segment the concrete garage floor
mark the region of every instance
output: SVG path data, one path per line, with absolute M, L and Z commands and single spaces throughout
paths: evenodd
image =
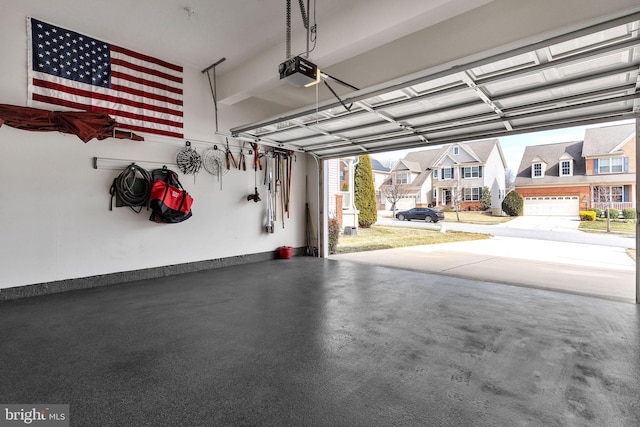
M 294 258 L 224 268 L 125 284 L 0 303 L 1 366 L 0 403 L 70 403 L 72 426 L 196 426 L 232 425 L 385 426 L 636 426 L 640 424 L 640 307 L 627 303 L 334 260 Z

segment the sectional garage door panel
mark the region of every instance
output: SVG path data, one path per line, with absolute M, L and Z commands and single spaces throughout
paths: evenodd
M 483 58 L 464 58 L 393 81 L 355 91 L 264 120 L 229 129 L 233 137 L 314 154 L 317 158 L 326 159 L 470 141 L 538 131 L 635 118 L 640 111 L 640 92 L 637 87 L 640 76 L 640 10 L 624 16 L 503 52 L 488 54 Z M 337 79 L 321 72 L 322 79 L 336 83 Z M 554 209 L 565 202 L 551 204 Z
M 543 196 L 541 197 L 524 197 L 524 215 L 531 216 L 579 216 L 579 196 Z

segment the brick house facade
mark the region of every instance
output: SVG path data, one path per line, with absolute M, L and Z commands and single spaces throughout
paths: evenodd
M 634 193 L 636 176 L 636 147 L 635 124 L 629 124 L 586 129 L 584 141 L 569 142 L 526 147 L 519 168 L 515 184 L 516 190 L 524 199 L 524 215 L 577 215 L 580 210 L 614 208 L 620 211 L 625 208 L 635 207 Z

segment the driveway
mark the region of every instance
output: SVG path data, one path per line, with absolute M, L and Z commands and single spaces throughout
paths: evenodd
M 633 303 L 635 299 L 635 264 L 623 248 L 575 243 L 499 236 L 484 240 L 419 246 L 337 255 L 331 255 L 332 259 L 353 261 L 424 272 L 437 273 L 483 281 L 552 290 L 604 298 Z

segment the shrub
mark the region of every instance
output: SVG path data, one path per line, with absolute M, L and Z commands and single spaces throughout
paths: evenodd
M 609 208 L 609 218 L 614 219 L 618 219 L 619 215 L 619 213 L 618 209 L 613 208 Z
M 355 207 L 359 210 L 358 221 L 360 227 L 364 228 L 368 228 L 377 221 L 377 209 L 375 189 L 371 161 L 369 155 L 362 155 L 360 159 L 355 171 L 354 180 L 354 197 Z
M 602 210 L 598 208 L 591 208 L 590 211 L 594 212 L 596 215 L 597 218 L 602 217 Z
M 636 217 L 636 212 L 634 208 L 624 208 L 622 211 L 623 217 L 626 219 L 635 219 Z
M 592 211 L 580 211 L 579 213 L 581 221 L 595 221 L 596 217 L 596 213 Z
M 336 252 L 340 231 L 340 226 L 339 221 L 335 218 L 330 218 L 328 221 L 328 238 L 329 254 L 335 254 Z
M 502 210 L 509 216 L 518 216 L 522 213 L 523 205 L 523 198 L 515 190 L 511 190 L 505 197 L 502 203 Z
M 482 191 L 482 195 L 480 203 L 480 210 L 484 211 L 490 209 L 492 200 L 491 199 L 491 194 L 490 189 L 486 186 L 484 186 Z

